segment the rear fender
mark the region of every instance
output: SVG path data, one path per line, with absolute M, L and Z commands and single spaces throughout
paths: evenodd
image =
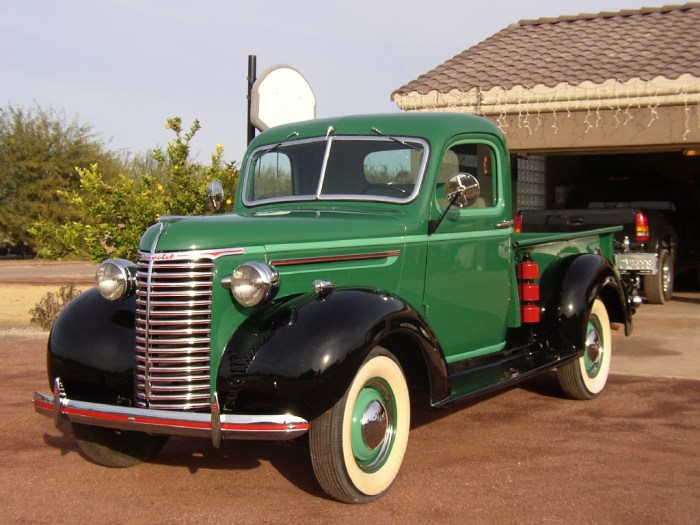
M 587 319 L 596 297 L 600 297 L 606 307 L 611 322 L 624 324 L 627 336 L 631 333 L 632 327 L 625 290 L 615 269 L 605 257 L 595 254 L 579 254 L 564 259 L 547 267 L 540 281 L 543 299 L 543 313 L 542 320 L 550 345 L 557 349 L 577 351 L 583 349 Z
M 319 416 L 334 405 L 344 394 L 357 371 L 371 350 L 388 337 L 397 336 L 408 343 L 400 352 L 414 350 L 422 355 L 429 377 L 434 401 L 441 400 L 449 395 L 446 366 L 438 343 L 431 329 L 413 308 L 396 296 L 377 290 L 349 288 L 333 290 L 329 295 L 306 295 L 270 305 L 249 318 L 233 335 L 225 350 L 217 375 L 217 390 L 223 410 L 239 413 L 258 413 L 286 411 L 309 420 Z

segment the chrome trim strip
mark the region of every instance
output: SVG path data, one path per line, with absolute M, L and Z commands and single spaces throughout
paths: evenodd
M 86 424 L 122 430 L 136 431 L 164 435 L 174 435 L 211 438 L 214 443 L 220 427 L 221 437 L 229 439 L 280 440 L 294 439 L 308 432 L 310 425 L 305 419 L 296 416 L 283 414 L 269 415 L 256 415 L 222 414 L 218 416 L 219 425 L 211 420 L 216 417 L 217 408 L 211 413 L 196 413 L 180 411 L 145 409 L 109 405 L 79 401 L 59 397 L 57 402 L 54 396 L 34 392 L 34 408 L 37 413 L 50 417 L 54 416 L 54 405 L 58 405 L 58 409 L 61 419 Z
M 270 266 L 284 266 L 308 264 L 313 264 L 339 262 L 343 262 L 357 260 L 366 260 L 379 259 L 393 257 L 397 257 L 401 255 L 401 250 L 390 250 L 392 251 L 370 253 L 348 254 L 333 256 L 325 256 L 302 258 L 298 258 L 274 260 L 270 262 Z
M 161 261 L 174 260 L 172 261 L 186 260 L 194 258 L 206 258 L 215 259 L 222 256 L 231 255 L 240 255 L 245 253 L 246 248 L 242 247 L 200 250 L 181 251 L 173 252 L 164 252 L 154 253 L 155 246 L 153 246 L 150 252 L 139 251 L 139 257 L 145 261 Z

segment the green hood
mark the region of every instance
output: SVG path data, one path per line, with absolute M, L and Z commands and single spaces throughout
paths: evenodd
M 262 212 L 248 216 L 233 214 L 224 215 L 163 218 L 160 223 L 164 229 L 155 251 L 162 252 L 217 249 L 222 248 L 241 248 L 301 242 L 317 242 L 403 236 L 407 234 L 404 214 L 393 213 L 341 211 L 335 210 L 297 210 Z M 158 229 L 158 224 L 148 230 L 142 238 L 140 247 L 141 251 L 149 251 Z

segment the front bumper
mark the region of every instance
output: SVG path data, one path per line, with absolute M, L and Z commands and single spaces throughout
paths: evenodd
M 236 415 L 219 413 L 219 405 L 216 393 L 212 397 L 210 413 L 198 413 L 177 411 L 145 409 L 88 402 L 68 399 L 59 379 L 55 379 L 53 396 L 34 391 L 34 408 L 37 413 L 53 418 L 57 428 L 62 420 L 91 425 L 129 431 L 136 431 L 158 435 L 177 435 L 210 438 L 216 448 L 220 445 L 221 439 L 254 440 L 287 440 L 296 438 L 308 432 L 310 425 L 306 420 L 292 415 Z

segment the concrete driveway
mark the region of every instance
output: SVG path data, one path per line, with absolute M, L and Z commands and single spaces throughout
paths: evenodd
M 621 334 L 613 333 L 614 346 L 611 373 L 618 374 L 653 377 L 700 379 L 700 292 L 681 291 L 674 294 L 673 300 L 664 305 L 656 305 L 644 304 L 633 317 L 634 330 L 630 337 L 625 337 Z

